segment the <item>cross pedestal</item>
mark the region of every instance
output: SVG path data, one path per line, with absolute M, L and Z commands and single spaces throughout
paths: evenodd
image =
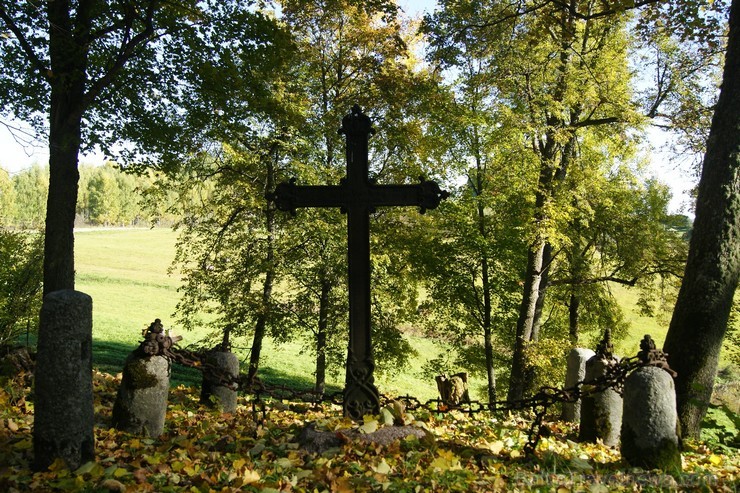
M 365 414 L 378 414 L 380 410 L 379 392 L 374 384 L 374 365 L 371 340 L 371 318 L 370 215 L 378 206 L 419 206 L 421 213 L 439 206 L 440 201 L 448 196 L 447 191 L 442 191 L 436 182 L 420 180 L 416 185 L 377 185 L 368 177 L 368 137 L 373 131 L 370 118 L 364 114 L 356 104 L 349 114 L 343 118 L 340 132 L 346 136 L 346 177 L 341 180 L 340 185 L 308 186 L 296 186 L 295 179 L 279 184 L 268 198 L 274 201 L 278 209 L 295 213 L 295 208 L 320 207 L 340 207 L 347 215 L 348 239 L 349 333 L 349 342 L 343 403 L 344 415 L 360 421 Z

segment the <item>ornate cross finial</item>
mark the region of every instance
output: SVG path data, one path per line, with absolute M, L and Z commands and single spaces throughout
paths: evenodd
M 602 339 L 597 345 L 596 349 L 595 354 L 605 359 L 614 359 L 613 353 L 614 349 L 611 337 L 611 328 L 606 328 Z
M 646 334 L 640 343 L 640 350 L 637 355 L 644 366 L 654 366 L 662 369 L 668 372 L 674 379 L 678 374 L 670 368 L 667 360 L 668 354 L 658 349 L 654 341 L 650 335 Z
M 370 117 L 364 114 L 358 104 L 354 104 L 350 112 L 342 118 L 342 125 L 338 133 L 349 137 L 357 135 L 362 135 L 367 136 L 375 133 Z

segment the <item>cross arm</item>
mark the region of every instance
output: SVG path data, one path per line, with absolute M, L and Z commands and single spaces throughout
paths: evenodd
M 316 207 L 340 207 L 344 206 L 344 199 L 342 191 L 342 186 L 312 186 L 296 185 L 296 179 L 292 178 L 289 182 L 284 182 L 277 185 L 274 192 L 266 196 L 267 199 L 275 202 L 276 206 L 279 210 L 291 212 L 294 215 L 297 208 Z
M 434 209 L 440 204 L 441 200 L 446 199 L 449 195 L 448 191 L 441 190 L 439 186 L 436 182 L 422 178 L 418 184 L 410 185 L 372 185 L 370 188 L 370 201 L 372 206 L 418 206 L 422 214 L 428 210 Z

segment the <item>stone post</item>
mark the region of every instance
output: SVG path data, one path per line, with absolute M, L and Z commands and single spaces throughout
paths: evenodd
M 622 426 L 622 438 L 620 450 L 624 458 L 630 465 L 647 469 L 660 469 L 672 473 L 681 471 L 680 438 L 677 430 L 678 424 L 675 388 L 673 378 L 677 374 L 667 365 L 666 354 L 656 348 L 650 336 L 646 335 L 641 344 L 642 351 L 637 354 L 646 366 L 637 369 L 626 378 L 624 389 L 624 416 Z
M 40 322 L 35 380 L 35 411 L 33 437 L 34 457 L 33 467 L 37 470 L 45 470 L 59 457 L 73 470 L 85 463 L 94 459 L 94 419 L 92 373 L 92 298 L 87 294 L 72 290 L 61 290 L 47 294 L 44 298 L 40 314 Z
M 586 371 L 586 362 L 596 354 L 593 350 L 584 348 L 573 348 L 570 352 L 567 359 L 567 366 L 565 382 L 565 388 L 571 388 L 577 383 L 585 379 Z M 564 404 L 561 419 L 568 422 L 580 422 L 581 414 L 581 399 Z
M 206 367 L 203 372 L 203 378 L 200 398 L 200 402 L 208 406 L 218 406 L 225 413 L 232 413 L 236 410 L 237 400 L 237 391 L 236 380 L 239 374 L 239 361 L 237 356 L 233 353 L 229 351 L 211 351 L 206 358 L 206 364 L 215 367 L 216 371 Z M 234 379 L 234 383 L 230 385 L 222 381 L 222 376 L 228 376 Z
M 152 437 L 160 436 L 164 429 L 169 387 L 170 361 L 163 355 L 143 355 L 138 350 L 132 352 L 127 358 L 124 366 L 123 377 L 112 412 L 112 424 L 117 429 L 136 434 Z
M 622 416 L 622 396 L 611 387 L 601 392 L 585 396 L 582 401 L 579 438 L 580 441 L 595 442 L 600 438 L 606 446 L 616 446 L 619 440 Z M 608 328 L 603 338 L 597 347 L 596 354 L 586 362 L 585 381 L 590 382 L 607 374 L 611 367 L 618 364 L 618 359 L 613 354 L 610 331 Z
M 436 376 L 435 378 L 441 399 L 446 404 L 452 406 L 458 406 L 463 403 L 470 402 L 468 380 L 468 374 L 465 372 L 460 372 L 449 377 L 445 374 Z

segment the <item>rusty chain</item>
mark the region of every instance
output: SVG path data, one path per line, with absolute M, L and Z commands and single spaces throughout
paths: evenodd
M 621 395 L 625 380 L 631 371 L 644 366 L 655 366 L 665 370 L 675 377 L 675 373 L 667 364 L 667 354 L 657 349 L 651 337 L 647 334 L 640 343 L 641 350 L 636 356 L 619 360 L 613 357 L 609 330 L 597 348 L 597 354 L 605 363 L 604 375 L 588 381 L 582 380 L 567 388 L 544 386 L 532 396 L 512 401 L 504 400 L 485 403 L 478 400 L 471 400 L 454 406 L 438 398 L 424 401 L 409 395 L 392 398 L 381 394 L 383 406 L 399 400 L 408 411 L 424 409 L 437 413 L 461 412 L 472 416 L 484 412 L 503 412 L 532 410 L 535 416 L 528 430 L 528 439 L 524 449 L 527 456 L 532 456 L 545 430 L 544 419 L 550 409 L 557 403 L 572 403 L 612 388 Z M 173 346 L 180 338 L 162 337 L 161 323 L 158 318 L 144 333 L 144 340 L 138 349 L 146 355 L 160 354 L 179 364 L 197 369 L 207 374 L 220 385 L 254 395 L 252 403 L 252 412 L 257 422 L 264 422 L 266 418 L 266 403 L 262 397 L 268 397 L 280 401 L 301 402 L 316 407 L 326 403 L 341 406 L 344 394 L 340 391 L 328 393 L 313 390 L 299 390 L 283 385 L 267 384 L 256 378 L 249 383 L 245 374 L 234 375 L 208 361 L 209 352 L 218 351 L 228 352 L 230 348 L 219 345 L 209 351 L 193 351 Z

